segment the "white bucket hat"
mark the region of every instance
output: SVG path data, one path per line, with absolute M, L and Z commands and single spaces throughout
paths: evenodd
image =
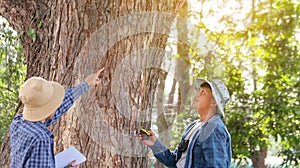
M 50 81 L 48 81 L 40 77 L 31 77 L 24 83 L 19 92 L 19 97 L 23 104 L 24 104 L 23 117 L 25 120 L 32 121 L 40 121 L 47 118 L 50 115 L 55 112 L 62 102 L 64 97 L 64 90 L 63 86 L 56 82 Z
M 224 118 L 225 116 L 224 111 L 224 107 L 229 104 L 230 100 L 230 96 L 227 88 L 223 82 L 221 80 L 217 79 L 208 80 L 200 78 L 196 78 L 194 84 L 196 89 L 198 90 L 203 83 L 207 83 L 210 85 L 212 92 L 212 94 L 214 98 L 216 101 L 218 109 L 218 114 L 222 117 Z

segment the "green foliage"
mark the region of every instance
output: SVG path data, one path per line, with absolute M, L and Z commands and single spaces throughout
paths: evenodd
M 278 1 L 273 1 L 272 8 L 267 12 L 262 12 L 256 16 L 263 24 L 259 22 L 253 24 L 253 32 L 258 40 L 262 35 L 266 42 L 258 44 L 266 54 L 262 55 L 262 60 L 266 66 L 266 74 L 261 82 L 262 86 L 262 93 L 261 98 L 262 104 L 259 118 L 263 119 L 263 126 L 260 126 L 261 129 L 265 130 L 265 134 L 276 137 L 280 136 L 282 139 L 282 145 L 283 149 L 280 154 L 284 159 L 284 162 L 290 164 L 300 165 L 300 149 L 299 145 L 300 141 L 300 128 L 299 123 L 300 119 L 299 115 L 300 107 L 300 77 L 300 54 L 298 50 L 299 42 L 296 37 L 297 33 L 296 30 L 299 29 L 299 5 L 295 4 L 291 1 Z
M 26 69 L 24 65 L 24 57 L 22 54 L 23 47 L 19 44 L 17 36 L 9 26 L 7 22 L 3 21 L 0 25 L 0 60 L 0 90 L 1 88 L 0 97 L 0 144 L 5 135 L 13 117 L 18 103 L 18 90 L 22 82 L 25 78 L 25 71 Z
M 32 42 L 35 42 L 37 37 L 36 29 L 35 28 L 31 28 L 31 29 L 27 31 L 27 35 L 34 41 Z M 41 21 L 37 24 L 36 28 L 37 26 L 37 29 L 41 28 L 43 24 L 43 22 Z M 30 25 L 30 27 L 33 27 L 33 23 L 35 22 L 37 18 L 35 17 L 34 17 L 31 22 Z

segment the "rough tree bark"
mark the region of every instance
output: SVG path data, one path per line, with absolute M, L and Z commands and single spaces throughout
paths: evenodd
M 136 141 L 135 133 L 140 127 L 150 123 L 154 91 L 156 87 L 158 76 L 157 71 L 150 67 L 158 67 L 162 61 L 164 48 L 168 37 L 169 28 L 182 4 L 180 0 L 154 1 L 140 1 L 136 0 L 124 1 L 120 0 L 92 1 L 69 0 L 63 1 L 56 0 L 52 1 L 41 0 L 37 1 L 32 0 L 20 1 L 1 0 L 0 13 L 19 34 L 23 33 L 21 38 L 27 65 L 27 78 L 34 76 L 39 76 L 62 83 L 66 87 L 72 87 L 82 80 L 89 74 L 102 67 L 106 68 L 101 78 L 102 83 L 101 87 L 93 89 L 81 97 L 61 120 L 50 128 L 55 134 L 55 153 L 72 146 L 76 146 L 88 159 L 81 167 L 147 167 L 147 148 Z M 8 167 L 10 161 L 9 156 L 9 134 L 0 148 L 0 167 Z M 36 33 L 36 38 L 27 34 L 30 30 Z M 22 106 L 18 111 L 22 112 Z

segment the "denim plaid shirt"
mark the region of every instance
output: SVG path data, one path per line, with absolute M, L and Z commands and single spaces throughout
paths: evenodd
M 187 154 L 184 168 L 206 168 L 210 167 L 219 168 L 230 168 L 231 158 L 232 154 L 231 147 L 231 140 L 230 135 L 227 130 L 219 115 L 216 115 L 209 120 L 196 132 L 194 137 L 190 141 L 187 151 Z M 182 154 L 177 148 L 173 151 L 171 151 L 164 145 L 158 140 L 156 140 L 155 144 L 149 148 L 153 151 L 154 155 L 157 159 L 168 167 L 176 168 L 176 163 L 180 158 Z M 194 122 L 188 126 L 183 135 L 181 141 L 183 140 L 188 133 L 190 129 L 194 126 L 196 122 Z
M 80 97 L 83 93 L 87 91 L 89 87 L 86 82 L 80 82 L 76 87 L 67 89 L 65 91 L 65 96 L 63 101 L 59 108 L 56 110 L 55 114 L 51 120 L 46 120 L 46 123 L 38 122 L 32 122 L 24 120 L 22 114 L 17 114 L 13 120 L 10 127 L 11 161 L 10 168 L 55 168 L 55 164 L 53 146 L 54 148 L 53 134 L 49 131 L 47 127 L 51 125 L 57 121 L 63 114 L 67 112 L 69 108 L 73 105 L 74 101 Z

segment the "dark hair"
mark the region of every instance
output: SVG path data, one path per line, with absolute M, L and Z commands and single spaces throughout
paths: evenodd
M 201 87 L 208 88 L 211 90 L 211 88 L 209 84 L 205 82 L 206 83 L 201 84 L 200 88 Z
M 200 85 L 202 86 L 199 87 L 209 88 L 210 90 L 211 91 L 212 91 L 211 86 L 206 82 Z M 212 95 L 212 99 L 214 99 L 215 101 L 214 95 Z

